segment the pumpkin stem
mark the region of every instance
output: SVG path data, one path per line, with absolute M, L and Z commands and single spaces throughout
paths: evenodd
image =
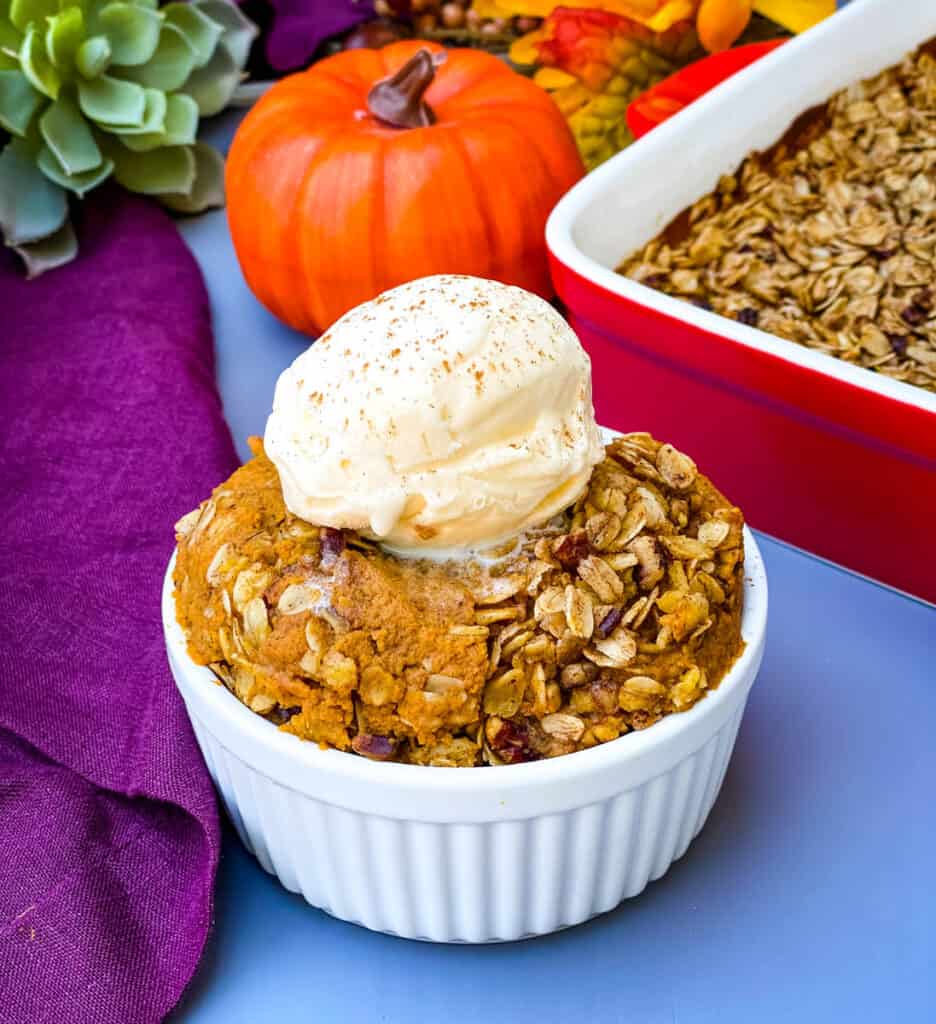
M 429 126 L 436 122 L 436 116 L 431 107 L 423 100 L 423 96 L 434 78 L 437 65 L 446 59 L 444 53 L 433 55 L 428 49 L 421 49 L 393 75 L 376 83 L 369 92 L 367 102 L 369 112 L 382 123 L 397 128 L 413 128 Z

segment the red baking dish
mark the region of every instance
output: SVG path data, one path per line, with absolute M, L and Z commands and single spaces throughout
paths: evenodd
M 891 379 L 679 301 L 616 274 L 613 268 L 715 185 L 721 174 L 733 171 L 752 150 L 765 150 L 780 138 L 796 117 L 846 86 L 898 62 L 904 54 L 936 35 L 936 4 L 931 0 L 903 0 L 897 18 L 891 0 L 854 0 L 850 7 L 747 67 L 585 178 L 557 205 L 546 228 L 554 284 L 591 359 L 598 421 L 619 430 L 646 429 L 690 452 L 758 528 L 931 602 L 936 600 L 936 394 Z
M 628 127 L 637 140 L 727 79 L 787 41 L 781 38 L 736 47 L 709 55 L 690 64 L 654 85 L 631 102 L 626 113 Z

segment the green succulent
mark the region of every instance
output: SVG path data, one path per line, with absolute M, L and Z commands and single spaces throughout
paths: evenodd
M 155 197 L 172 210 L 193 212 L 223 203 L 223 157 L 195 137 L 199 119 L 222 111 L 239 83 L 256 28 L 230 0 L 196 0 L 158 5 L 158 0 L 0 0 L 0 145 L 10 136 L 0 152 L 0 232 L 5 243 L 23 256 L 30 277 L 73 258 L 78 248 L 69 220 L 68 193 L 81 198 L 112 175 L 124 188 Z

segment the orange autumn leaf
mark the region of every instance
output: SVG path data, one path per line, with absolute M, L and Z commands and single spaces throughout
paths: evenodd
M 663 33 L 654 32 L 632 19 L 597 9 L 579 9 L 564 5 L 556 8 L 535 35 L 535 64 L 568 72 L 594 90 L 600 90 L 624 63 L 643 52 L 643 59 L 651 65 L 678 63 L 680 58 L 688 56 L 695 42 L 690 26 L 684 22 Z
M 539 66 L 534 80 L 549 90 L 571 128 L 586 166 L 592 168 L 632 141 L 625 117 L 627 105 L 634 97 L 684 64 L 697 51 L 697 41 L 691 22 L 683 21 L 664 32 L 655 32 L 639 22 L 610 12 L 564 6 L 556 8 L 537 31 L 524 38 L 523 62 Z M 510 54 L 515 61 L 519 56 L 514 48 Z

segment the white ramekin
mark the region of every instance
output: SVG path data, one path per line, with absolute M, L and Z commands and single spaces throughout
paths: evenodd
M 750 689 L 762 661 L 767 619 L 767 585 L 763 563 L 752 534 L 745 528 L 745 588 L 742 627 L 745 651 L 718 687 L 687 712 L 668 716 L 648 729 L 584 751 L 544 761 L 493 768 L 437 768 L 378 762 L 317 746 L 281 731 L 240 703 L 211 673 L 188 658 L 183 632 L 175 620 L 171 562 L 163 585 L 162 612 L 169 662 L 212 777 L 244 846 L 289 890 L 336 917 L 399 936 L 442 942 L 506 941 L 548 933 L 584 921 L 641 892 L 649 882 L 662 876 L 702 828 L 721 786 Z

